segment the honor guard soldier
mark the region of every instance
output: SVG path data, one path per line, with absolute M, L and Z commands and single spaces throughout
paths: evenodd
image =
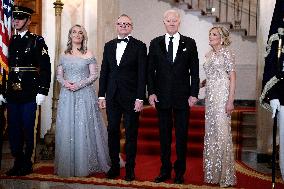
M 11 176 L 22 176 L 32 173 L 32 160 L 31 160 L 34 148 L 34 131 L 37 105 L 41 105 L 48 94 L 51 78 L 51 65 L 47 47 L 44 40 L 41 36 L 31 33 L 28 29 L 31 22 L 31 16 L 34 11 L 29 8 L 21 6 L 14 6 L 12 12 L 13 16 L 12 21 L 12 25 L 18 35 L 13 35 L 11 39 L 8 51 L 8 58 L 9 70 L 6 94 L 4 97 L 7 101 L 8 133 L 12 156 L 15 158 L 14 165 L 10 170 L 6 172 L 6 175 Z
M 277 119 L 275 120 L 274 129 L 275 133 L 278 132 L 279 130 L 279 164 L 283 181 L 284 179 L 284 0 L 276 0 L 275 7 L 270 28 L 269 35 L 270 36 L 268 40 L 265 55 L 265 63 L 262 83 L 263 87 L 262 93 L 260 97 L 260 105 L 264 108 L 268 110 L 272 113 L 272 118 Z M 272 176 L 275 182 L 275 166 L 272 165 Z M 273 137 L 273 141 L 276 141 L 276 137 Z M 276 152 L 273 152 L 274 157 Z M 276 129 L 278 124 L 278 131 Z

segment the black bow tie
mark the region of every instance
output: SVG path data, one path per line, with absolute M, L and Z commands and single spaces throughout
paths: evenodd
M 128 41 L 128 38 L 123 38 L 125 39 L 117 39 L 117 43 L 119 43 L 123 41 L 126 43 L 128 43 L 129 39 Z

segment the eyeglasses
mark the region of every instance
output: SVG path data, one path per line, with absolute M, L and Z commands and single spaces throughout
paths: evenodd
M 116 24 L 116 25 L 122 27 L 122 26 L 125 27 L 131 27 L 133 25 L 131 23 L 119 22 L 117 23 Z

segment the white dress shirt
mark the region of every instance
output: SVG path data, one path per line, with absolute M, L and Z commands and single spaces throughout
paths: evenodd
M 127 44 L 126 42 L 122 41 L 119 43 L 117 43 L 116 54 L 117 65 L 119 66 L 121 59 L 126 48 Z M 128 37 L 124 37 L 127 38 L 129 41 L 129 36 L 126 36 Z M 118 39 L 121 39 L 123 38 L 120 38 L 118 35 Z
M 174 62 L 178 48 L 179 45 L 180 35 L 178 32 L 172 36 L 167 33 L 166 32 L 165 38 L 165 42 L 167 51 L 168 51 L 168 47 L 170 39 L 170 37 L 175 37 L 172 39 L 173 43 L 173 62 Z
M 22 32 L 18 32 L 18 35 L 22 36 L 21 37 L 21 38 L 26 34 L 28 30 L 26 30 Z

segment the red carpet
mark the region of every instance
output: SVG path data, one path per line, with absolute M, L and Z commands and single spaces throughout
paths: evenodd
M 105 179 L 105 174 L 97 174 L 84 178 L 77 178 L 73 177 L 69 178 L 61 178 L 53 174 L 53 164 L 51 163 L 47 164 L 41 163 L 35 165 L 35 171 L 33 174 L 23 177 L 8 177 L 4 175 L 0 175 L 0 178 L 5 179 L 13 179 L 17 178 L 22 179 L 52 181 L 57 182 L 92 184 L 117 186 L 141 188 L 178 188 L 203 189 L 219 188 L 218 185 L 209 185 L 203 183 L 202 153 L 203 147 L 204 125 L 204 107 L 196 107 L 191 110 L 191 112 L 189 133 L 187 167 L 185 177 L 185 184 L 181 185 L 172 184 L 171 180 L 166 183 L 159 183 L 159 184 L 151 182 L 159 173 L 160 164 L 159 153 L 159 141 L 156 113 L 154 109 L 150 108 L 146 108 L 143 112 L 141 116 L 138 141 L 138 152 L 136 162 L 136 180 L 132 182 L 127 182 L 123 180 L 125 173 L 125 169 L 121 168 L 121 175 L 119 179 L 111 180 Z M 232 188 L 255 189 L 271 189 L 271 176 L 259 173 L 251 169 L 238 160 L 236 163 L 238 185 Z M 232 119 L 237 134 L 234 135 L 234 141 L 238 142 L 241 137 L 238 132 L 239 116 L 242 111 L 253 111 L 250 109 L 246 109 L 238 108 Z M 276 189 L 284 189 L 284 183 L 279 177 L 277 180 Z M 173 162 L 174 160 L 175 152 L 173 149 Z M 237 147 L 236 151 L 237 153 L 241 147 Z M 174 177 L 174 172 L 171 176 Z
M 27 176 L 21 177 L 8 177 L 1 174 L 0 179 L 12 179 L 35 180 L 48 181 L 70 183 L 93 184 L 100 185 L 121 186 L 125 187 L 146 188 L 179 188 L 202 189 L 207 189 L 220 188 L 216 185 L 208 185 L 203 183 L 202 160 L 201 158 L 193 158 L 189 157 L 187 160 L 187 170 L 185 176 L 185 184 L 181 185 L 172 184 L 172 181 L 168 181 L 167 183 L 158 183 L 158 184 L 151 182 L 154 178 L 159 172 L 160 161 L 158 156 L 154 155 L 138 155 L 137 159 L 136 174 L 136 180 L 132 182 L 127 182 L 122 179 L 125 174 L 125 170 L 123 167 L 121 170 L 121 175 L 119 179 L 113 180 L 109 180 L 104 178 L 104 174 L 96 174 L 86 178 L 80 178 L 76 177 L 64 178 L 59 177 L 53 174 L 53 163 L 46 164 L 42 163 L 36 164 L 34 173 Z M 236 163 L 238 185 L 231 188 L 246 189 L 271 189 L 271 178 L 269 175 L 261 174 L 249 168 L 243 164 L 239 162 Z M 284 189 L 284 183 L 278 178 L 277 180 L 276 189 Z M 171 175 L 174 177 L 174 174 Z

